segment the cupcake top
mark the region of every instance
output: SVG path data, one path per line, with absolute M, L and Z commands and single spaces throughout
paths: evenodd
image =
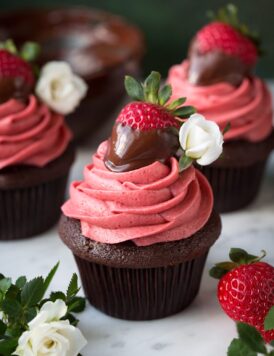
M 0 169 L 15 165 L 29 165 L 41 167 L 58 157 L 65 151 L 71 139 L 71 134 L 64 121 L 63 113 L 71 112 L 83 96 L 86 90 L 84 82 L 79 78 L 74 76 L 67 64 L 63 63 L 49 63 L 42 70 L 37 82 L 34 73 L 33 66 L 25 59 L 33 60 L 37 48 L 35 44 L 27 43 L 19 53 L 11 41 L 8 41 L 1 46 L 0 53 Z M 64 71 L 57 70 L 61 66 Z M 47 70 L 51 65 L 51 71 Z
M 169 71 L 168 82 L 172 84 L 174 97 L 184 92 L 187 97 L 187 103 L 198 108 L 199 112 L 218 124 L 222 131 L 229 122 L 231 127 L 225 136 L 225 141 L 242 139 L 253 142 L 260 141 L 266 138 L 272 132 L 273 126 L 272 120 L 273 116 L 271 97 L 270 93 L 264 82 L 259 77 L 245 77 L 239 85 L 235 86 L 225 81 L 205 86 L 197 85 L 190 83 L 188 76 L 189 61 L 186 60 L 181 64 L 173 66 Z
M 63 213 L 68 217 L 80 220 L 82 234 L 86 237 L 101 243 L 113 244 L 131 241 L 138 246 L 147 246 L 152 244 L 178 240 L 190 237 L 205 225 L 212 213 L 213 203 L 212 191 L 205 177 L 191 165 L 193 161 L 203 164 L 208 164 L 218 158 L 222 150 L 222 135 L 217 125 L 204 119 L 201 115 L 195 114 L 192 107 L 181 106 L 186 98 L 180 98 L 168 104 L 171 94 L 171 88 L 168 84 L 160 90 L 160 73 L 152 72 L 143 85 L 128 76 L 125 81 L 126 89 L 135 100 L 123 108 L 116 121 L 110 138 L 101 144 L 93 157 L 92 163 L 84 168 L 84 181 L 73 182 L 70 189 L 70 198 L 62 207 Z
M 213 16 L 213 21 L 201 29 L 192 40 L 187 59 L 180 64 L 171 67 L 167 81 L 173 85 L 173 96 L 184 94 L 188 97 L 188 103 L 196 106 L 199 111 L 218 124 L 222 131 L 229 121 L 231 128 L 224 139 L 229 140 L 241 139 L 253 142 L 260 141 L 266 138 L 272 132 L 272 118 L 273 114 L 270 93 L 263 81 L 252 73 L 260 52 L 257 35 L 248 30 L 247 26 L 240 23 L 235 6 L 229 5 L 225 8 L 219 10 L 217 16 Z

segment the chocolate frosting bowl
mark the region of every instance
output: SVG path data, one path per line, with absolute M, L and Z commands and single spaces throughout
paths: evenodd
M 123 96 L 123 79 L 125 74 L 138 75 L 144 51 L 144 43 L 142 34 L 138 29 L 117 16 L 85 7 L 74 7 L 70 8 L 40 9 L 27 9 L 0 13 L 0 41 L 11 37 L 19 45 L 28 40 L 32 40 L 41 44 L 43 51 L 39 60 L 39 64 L 54 60 L 64 60 L 70 63 L 74 71 L 84 79 L 90 87 L 86 97 L 74 113 L 67 117 L 67 121 L 77 139 L 90 135 L 96 127 L 105 122 L 110 115 L 115 110 Z

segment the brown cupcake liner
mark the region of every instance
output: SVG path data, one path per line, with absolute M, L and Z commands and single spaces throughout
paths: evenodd
M 24 187 L 16 189 L 0 189 L 0 240 L 7 240 L 24 239 L 43 232 L 47 230 L 57 222 L 60 215 L 60 207 L 64 201 L 68 172 L 66 174 L 52 180 L 35 185 L 31 187 Z
M 111 316 L 122 319 L 131 320 L 151 320 L 166 317 L 176 313 L 186 308 L 195 298 L 199 290 L 202 274 L 207 256 L 207 253 L 188 261 L 172 266 L 153 268 L 116 268 L 88 261 L 75 255 L 74 256 L 79 269 L 85 294 L 89 301 L 94 307 Z
M 221 213 L 234 211 L 245 207 L 252 203 L 256 197 L 260 189 L 267 159 L 265 159 L 247 166 L 235 167 L 225 167 L 209 166 L 199 167 L 200 171 L 207 177 L 212 187 L 214 195 L 214 205 L 216 210 Z

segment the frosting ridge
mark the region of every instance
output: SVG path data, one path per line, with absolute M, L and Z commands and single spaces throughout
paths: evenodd
M 270 92 L 262 80 L 257 77 L 250 78 L 246 77 L 238 87 L 236 87 L 226 82 L 222 82 L 205 86 L 199 86 L 191 84 L 188 80 L 188 70 L 189 62 L 186 60 L 181 63 L 170 68 L 167 82 L 171 84 L 173 89 L 173 99 L 177 97 L 186 96 L 188 105 L 192 105 L 196 107 L 199 113 L 206 116 L 210 120 L 215 121 L 219 126 L 222 131 L 229 121 L 232 126 L 225 136 L 225 140 L 244 139 L 253 142 L 261 141 L 267 137 L 271 132 L 273 128 L 272 120 L 273 116 L 271 98 Z
M 147 246 L 155 243 L 173 241 L 189 237 L 202 228 L 208 220 L 211 214 L 213 206 L 213 195 L 209 184 L 204 176 L 193 167 L 191 167 L 180 174 L 178 168 L 178 162 L 173 156 L 170 160 L 169 165 L 157 161 L 147 166 L 134 170 L 120 173 L 109 171 L 104 164 L 104 158 L 108 143 L 106 140 L 99 147 L 93 158 L 93 163 L 85 167 L 84 174 L 84 180 L 80 182 L 72 182 L 70 190 L 70 198 L 62 207 L 63 212 L 66 216 L 80 220 L 83 235 L 98 242 L 113 244 L 130 240 L 139 246 Z
M 63 116 L 53 112 L 45 105 L 39 102 L 34 95 L 30 96 L 27 104 L 15 99 L 12 99 L 0 105 L 0 169 L 13 165 L 32 165 L 41 167 L 58 157 L 64 152 L 71 138 L 71 133 L 65 124 Z

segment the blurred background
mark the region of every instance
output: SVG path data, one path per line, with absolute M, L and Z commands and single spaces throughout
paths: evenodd
M 0 3 L 0 12 L 9 11 L 13 9 L 32 7 L 63 6 L 75 5 L 79 6 L 84 5 L 91 7 L 106 10 L 125 17 L 131 22 L 141 28 L 145 35 L 147 48 L 144 60 L 144 68 L 145 74 L 152 69 L 160 70 L 165 76 L 170 65 L 177 63 L 182 61 L 186 54 L 189 41 L 194 34 L 207 20 L 205 14 L 207 9 L 215 9 L 228 2 L 221 0 L 206 0 L 202 1 L 184 0 L 137 0 L 133 1 L 123 0 L 83 0 L 79 1 L 73 0 L 30 0 L 26 1 L 18 0 L 2 0 Z M 262 77 L 274 78 L 274 28 L 273 24 L 274 10 L 274 0 L 238 0 L 233 3 L 238 6 L 241 19 L 246 22 L 254 29 L 260 32 L 263 43 L 263 47 L 266 53 L 258 64 L 257 71 Z

